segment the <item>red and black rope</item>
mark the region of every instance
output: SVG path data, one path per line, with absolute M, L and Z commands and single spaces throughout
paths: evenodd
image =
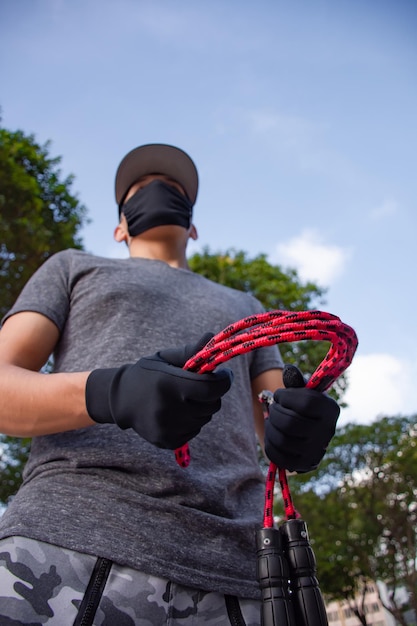
M 184 369 L 201 373 L 213 371 L 217 366 L 236 356 L 258 348 L 280 343 L 307 340 L 326 341 L 330 343 L 330 347 L 325 357 L 309 379 L 306 386 L 322 392 L 328 389 L 350 364 L 358 344 L 356 333 L 351 327 L 346 325 L 335 315 L 317 310 L 297 312 L 275 310 L 244 318 L 230 325 L 216 335 L 195 355 L 185 363 Z M 268 472 L 264 516 L 264 527 L 273 527 L 273 492 L 277 467 L 271 463 Z M 283 496 L 287 519 L 298 517 L 292 502 L 287 481 L 285 468 L 280 468 L 278 472 Z M 177 461 L 180 466 L 187 467 L 190 461 L 189 446 L 186 444 L 175 451 Z

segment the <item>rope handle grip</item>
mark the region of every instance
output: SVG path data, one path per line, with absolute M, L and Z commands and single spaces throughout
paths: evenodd
M 228 326 L 210 339 L 202 349 L 185 363 L 184 369 L 200 373 L 211 372 L 219 365 L 238 355 L 260 348 L 280 343 L 307 340 L 326 341 L 330 342 L 330 347 L 325 357 L 308 380 L 306 386 L 322 392 L 327 390 L 346 369 L 350 365 L 358 345 L 358 341 L 355 331 L 333 314 L 317 310 L 307 311 L 293 311 L 273 310 L 244 318 Z M 188 467 L 191 458 L 188 443 L 175 450 L 176 461 L 182 467 Z

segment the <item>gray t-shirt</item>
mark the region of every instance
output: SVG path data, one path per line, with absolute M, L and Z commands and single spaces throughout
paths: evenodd
M 189 586 L 246 597 L 259 598 L 255 560 L 255 530 L 262 523 L 264 483 L 258 464 L 250 380 L 266 370 L 283 366 L 277 345 L 234 357 L 226 365 L 234 370 L 234 382 L 222 402 L 222 408 L 190 443 L 191 463 L 187 470 L 177 466 L 173 451 L 158 449 L 138 436 L 133 430 L 121 430 L 114 425 L 101 425 L 33 439 L 30 458 L 25 469 L 23 484 L 0 521 L 0 536 L 21 535 L 106 558 L 157 576 L 162 576 Z M 263 310 L 261 304 L 252 296 L 217 284 L 188 270 L 173 268 L 161 261 L 135 258 L 121 260 L 100 258 L 75 250 L 67 250 L 53 256 L 35 273 L 6 317 L 21 311 L 36 311 L 50 318 L 60 330 L 60 339 L 54 355 L 55 371 L 75 372 L 123 365 L 161 349 L 195 342 L 207 331 L 218 332 L 234 321 Z

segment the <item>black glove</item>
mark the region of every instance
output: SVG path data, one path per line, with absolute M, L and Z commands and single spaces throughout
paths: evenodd
M 277 466 L 291 471 L 304 472 L 310 471 L 316 468 L 324 456 L 327 447 L 335 432 L 336 424 L 340 411 L 339 405 L 328 395 L 306 387 L 304 379 L 300 371 L 294 366 L 285 366 L 283 376 L 285 388 L 276 390 L 274 394 L 274 401 L 269 408 L 269 416 L 265 422 L 265 452 L 269 459 Z
M 224 368 L 213 373 L 199 374 L 181 369 L 187 360 L 203 347 L 214 334 L 208 333 L 203 336 L 196 345 L 188 345 L 179 349 L 169 349 L 141 359 L 136 363 L 112 369 L 99 369 L 92 371 L 87 380 L 86 389 L 86 404 L 88 413 L 93 420 L 99 423 L 115 423 L 122 429 L 132 428 L 145 439 L 160 448 L 176 449 L 197 435 L 203 427 L 220 408 L 222 396 L 229 390 L 232 380 L 232 373 L 230 369 Z

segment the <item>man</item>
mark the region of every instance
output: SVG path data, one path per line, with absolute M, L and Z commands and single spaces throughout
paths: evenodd
M 185 371 L 182 366 L 211 336 L 232 322 L 263 310 L 254 297 L 216 284 L 189 271 L 186 258 L 187 241 L 198 237 L 191 217 L 198 190 L 198 173 L 189 155 L 171 145 L 155 144 L 135 148 L 121 161 L 115 178 L 120 220 L 114 238 L 128 245 L 130 258 L 122 260 L 100 258 L 72 249 L 53 255 L 32 277 L 3 323 L 0 335 L 0 432 L 19 437 L 34 437 L 23 484 L 0 522 L 0 623 L 22 623 L 97 624 L 234 623 L 259 624 L 259 591 L 256 583 L 254 534 L 262 520 L 263 482 L 257 460 L 255 428 L 262 442 L 264 421 L 257 395 L 261 390 L 282 388 L 282 363 L 276 345 L 239 356 L 217 371 L 202 375 Z M 318 464 L 334 431 L 340 408 L 324 394 L 304 389 L 277 392 L 267 425 L 265 449 L 272 461 L 291 470 L 307 471 Z M 191 440 L 191 466 L 185 470 L 176 464 L 172 450 Z M 314 421 L 316 429 L 304 440 L 299 424 Z M 38 372 L 53 352 L 54 374 Z

